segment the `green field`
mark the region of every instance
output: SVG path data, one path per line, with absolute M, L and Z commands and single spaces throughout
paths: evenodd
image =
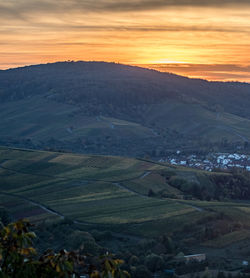
M 26 217 L 33 222 L 46 220 L 55 221 L 61 218 L 66 217 L 79 224 L 88 224 L 122 227 L 124 231 L 143 236 L 154 236 L 164 233 L 172 233 L 182 231 L 187 225 L 191 226 L 222 213 L 227 216 L 229 222 L 244 221 L 244 230 L 250 223 L 250 204 L 242 202 L 208 202 L 192 200 L 188 201 L 180 199 L 161 198 L 157 196 L 148 197 L 148 191 L 151 189 L 157 192 L 163 190 L 172 194 L 181 195 L 180 191 L 167 183 L 162 173 L 175 172 L 176 177 L 205 182 L 208 173 L 181 167 L 173 167 L 169 165 L 137 159 L 107 156 L 96 156 L 14 149 L 2 147 L 0 151 L 0 206 L 6 208 L 16 219 Z

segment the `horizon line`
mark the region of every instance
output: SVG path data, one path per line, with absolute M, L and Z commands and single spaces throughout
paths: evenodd
M 57 60 L 59 61 L 44 62 L 33 64 L 27 64 L 19 65 L 21 64 L 12 67 L 0 69 L 0 72 L 3 71 L 22 69 L 23 68 L 35 66 L 47 65 L 59 63 L 76 63 L 80 62 L 87 63 L 99 63 L 114 64 L 126 66 L 135 67 L 143 69 L 157 72 L 163 74 L 170 74 L 192 80 L 200 80 L 208 82 L 223 83 L 238 83 L 249 84 L 250 86 L 250 81 L 240 81 L 236 79 L 229 80 L 225 80 L 207 79 L 204 77 L 194 77 L 177 73 L 169 71 L 162 71 L 158 69 L 150 67 L 146 67 L 146 66 L 159 65 L 205 65 L 203 66 L 210 65 L 223 65 L 221 64 L 205 64 L 183 63 L 179 63 L 173 62 L 167 63 L 126 63 L 115 61 L 93 60 Z

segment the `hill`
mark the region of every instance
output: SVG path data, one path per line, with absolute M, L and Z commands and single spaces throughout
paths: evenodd
M 250 194 L 243 196 L 242 201 L 238 201 L 239 196 L 234 195 L 232 182 L 238 183 L 236 176 L 230 173 L 212 173 L 181 167 L 177 167 L 145 160 L 108 156 L 79 155 L 67 153 L 61 153 L 15 149 L 11 149 L 0 147 L 0 171 L 1 179 L 0 204 L 16 219 L 25 217 L 34 222 L 49 221 L 56 222 L 61 219 L 67 218 L 76 224 L 90 227 L 101 228 L 143 237 L 156 237 L 166 233 L 177 238 L 185 234 L 185 241 L 191 240 L 197 243 L 206 243 L 212 246 L 214 240 L 222 246 L 230 244 L 238 240 L 237 236 L 230 238 L 231 233 L 238 232 L 242 233 L 240 239 L 249 237 L 250 220 L 249 215 L 250 206 L 249 202 Z M 213 200 L 208 201 L 200 199 L 196 196 L 197 188 L 206 188 L 209 193 L 221 186 L 215 180 L 230 180 L 225 192 L 231 191 L 232 195 L 220 195 L 221 201 L 216 200 L 212 195 Z M 196 185 L 196 191 L 190 189 L 191 185 Z M 227 235 L 225 245 L 223 235 Z M 242 187 L 238 186 L 237 193 Z M 246 187 L 242 190 L 246 193 Z M 217 189 L 215 196 L 219 194 Z
M 136 156 L 149 155 L 153 157 L 158 157 L 168 152 L 174 151 L 178 148 L 188 152 L 213 150 L 217 151 L 234 150 L 244 148 L 248 151 L 248 143 L 250 139 L 250 113 L 248 108 L 250 104 L 250 85 L 246 83 L 235 83 L 211 82 L 186 78 L 172 74 L 162 73 L 152 70 L 118 64 L 99 62 L 60 62 L 52 64 L 39 65 L 0 71 L 0 144 L 23 147 L 61 149 L 79 152 Z

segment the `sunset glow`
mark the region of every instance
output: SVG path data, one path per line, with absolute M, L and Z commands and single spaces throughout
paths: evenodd
M 37 1 L 28 0 L 10 1 L 0 0 L 0 68 L 2 69 L 33 64 L 67 60 L 90 60 L 116 62 L 143 66 L 163 71 L 168 71 L 192 77 L 205 78 L 211 80 L 237 80 L 250 82 L 250 1 L 221 1 L 219 6 L 215 1 L 181 0 L 172 1 L 154 0 L 127 1 L 117 0 L 98 0 L 94 2 L 89 0 Z

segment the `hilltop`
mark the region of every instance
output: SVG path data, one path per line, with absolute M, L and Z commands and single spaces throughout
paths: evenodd
M 119 64 L 100 62 L 58 62 L 58 63 L 39 65 L 0 71 L 0 143 L 6 145 L 37 148 L 48 148 L 56 150 L 68 150 L 77 152 L 122 155 L 159 157 L 178 148 L 187 152 L 200 151 L 229 151 L 243 149 L 248 152 L 248 145 L 250 138 L 250 113 L 248 108 L 250 104 L 250 84 L 234 82 L 209 82 L 204 80 L 192 79 L 168 73 L 162 73 L 152 70 Z

